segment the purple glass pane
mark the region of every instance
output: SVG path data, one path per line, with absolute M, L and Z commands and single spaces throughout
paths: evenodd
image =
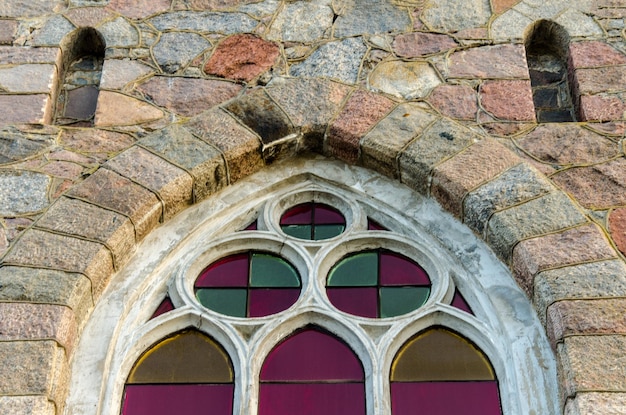
M 257 230 L 257 222 L 256 220 L 253 222 L 244 229 L 245 230 Z
M 381 230 L 386 231 L 389 230 L 377 222 L 369 218 L 368 219 L 368 230 Z
M 312 213 L 313 203 L 306 203 L 304 204 L 298 205 L 288 210 L 281 218 L 280 225 L 287 225 L 308 224 L 312 224 Z
M 330 335 L 314 329 L 309 329 L 300 332 L 288 338 L 273 349 L 265 360 L 260 376 L 262 381 L 317 381 L 321 380 L 342 381 L 362 381 L 364 377 L 362 365 L 351 349 L 341 341 Z
M 249 317 L 261 317 L 277 313 L 286 310 L 297 301 L 300 293 L 300 289 L 273 289 L 252 289 L 249 294 Z
M 329 384 L 319 383 L 317 384 L 261 384 L 259 400 L 259 415 L 353 415 L 365 415 L 365 408 L 364 384 L 360 383 L 349 383 Z
M 452 306 L 471 314 L 474 315 L 474 314 L 470 307 L 458 290 L 455 290 L 455 293 L 453 299 L 451 303 Z
M 162 385 L 126 385 L 125 393 L 122 411 L 122 415 L 170 415 L 174 414 L 181 415 L 193 415 L 201 413 L 209 413 L 213 415 L 232 415 L 233 396 L 234 386 L 230 384 L 217 385 L 213 384 L 166 384 Z
M 404 415 L 415 414 L 418 407 L 420 413 L 432 415 L 501 415 L 499 395 L 497 381 L 470 381 L 468 382 L 427 382 L 405 383 L 395 382 L 391 384 L 392 415 Z
M 424 270 L 418 265 L 401 255 L 389 252 L 382 252 L 380 256 L 380 284 L 384 286 L 399 285 L 430 285 L 431 283 L 428 276 Z
M 337 309 L 353 315 L 372 318 L 378 317 L 378 291 L 376 287 L 341 288 L 333 288 L 327 287 L 327 294 L 330 301 Z
M 249 262 L 249 258 L 247 253 L 232 255 L 217 261 L 205 269 L 198 278 L 195 283 L 195 288 L 218 287 L 246 287 L 248 284 Z
M 345 220 L 342 214 L 337 210 L 328 206 L 324 205 L 316 205 L 314 215 L 314 224 L 345 224 Z
M 169 297 L 166 297 L 161 303 L 151 317 L 151 319 L 152 319 L 174 309 L 175 308 Z

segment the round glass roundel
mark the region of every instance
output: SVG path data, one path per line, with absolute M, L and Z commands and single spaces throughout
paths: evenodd
M 203 270 L 196 280 L 194 286 L 196 297 L 204 307 L 222 314 L 237 317 L 261 317 L 277 313 L 287 309 L 296 302 L 300 294 L 301 280 L 297 271 L 289 262 L 271 253 L 255 251 L 251 251 L 228 256 L 213 263 Z
M 425 270 L 419 265 L 403 255 L 383 249 L 377 249 L 350 254 L 338 262 L 331 270 L 328 276 L 326 286 L 327 294 L 330 301 L 337 309 L 353 315 L 371 318 L 384 318 L 402 315 L 410 312 L 422 306 L 427 300 L 430 294 L 431 282 Z
M 281 217 L 280 224 L 282 231 L 288 235 L 296 238 L 308 240 L 322 240 L 331 238 L 340 235 L 345 230 L 346 224 L 346 220 L 339 210 L 324 204 L 313 202 L 307 202 L 293 207 L 286 211 Z

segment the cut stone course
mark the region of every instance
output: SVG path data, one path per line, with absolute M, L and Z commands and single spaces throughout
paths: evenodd
M 486 232 L 486 238 L 493 250 L 502 258 L 508 260 L 512 257 L 514 246 L 523 240 L 558 231 L 568 227 L 579 225 L 586 222 L 586 218 L 562 192 L 553 192 L 519 205 L 494 213 L 489 220 Z M 520 268 L 524 262 L 520 259 L 517 263 Z M 529 255 L 529 259 L 537 259 Z M 524 268 L 528 269 L 527 263 Z
M 140 19 L 145 18 L 154 14 L 168 10 L 171 6 L 172 0 L 136 0 L 132 1 L 124 0 L 110 0 L 108 7 L 113 10 L 123 15 L 136 19 Z
M 8 163 L 18 161 L 35 156 L 42 153 L 50 148 L 54 143 L 54 136 L 42 134 L 27 134 L 14 129 L 0 130 L 0 163 Z
M 611 259 L 616 257 L 616 253 L 596 225 L 592 224 L 587 224 L 569 230 L 522 241 L 514 248 L 512 263 L 514 274 L 521 286 L 528 292 L 531 298 L 534 284 L 533 280 L 538 273 L 547 269 L 555 268 L 582 263 Z
M 610 66 L 598 68 L 587 68 L 577 69 L 575 73 L 576 90 L 581 94 L 595 94 L 605 92 L 613 92 L 626 91 L 626 65 L 620 66 Z
M 0 3 L 0 17 L 17 17 L 21 18 L 38 16 L 51 13 L 62 7 L 64 2 L 56 0 L 12 0 Z
M 175 77 L 154 76 L 136 88 L 157 105 L 165 108 L 177 114 L 187 117 L 192 117 L 212 107 L 237 96 L 242 89 L 242 86 L 228 81 Z
M 427 33 L 414 32 L 411 33 L 399 35 L 394 39 L 393 48 L 397 55 L 402 57 L 409 58 L 421 57 L 446 51 L 459 45 L 454 39 L 447 35 Z
M 266 41 L 256 36 L 249 34 L 239 34 L 227 38 L 218 45 L 204 67 L 204 71 L 208 74 L 235 80 L 248 82 L 265 72 L 275 64 L 280 53 L 279 45 Z
M 47 415 L 55 415 L 56 413 L 54 403 L 49 401 L 47 396 L 2 396 L 0 399 L 0 413 L 13 414 Z
M 618 51 L 610 45 L 600 41 L 590 41 L 586 42 L 572 42 L 569 47 L 571 63 L 574 68 L 591 68 L 596 67 L 626 64 L 626 55 Z
M 479 90 L 479 94 L 482 107 L 488 112 L 498 119 L 517 121 L 535 121 L 535 113 L 531 85 L 530 81 L 524 80 L 501 80 L 497 81 L 487 81 L 482 84 Z M 515 102 L 515 106 L 510 104 Z
M 626 393 L 593 392 L 587 393 L 577 393 L 574 399 L 568 400 L 565 410 L 565 415 L 573 415 L 592 414 L 601 408 L 603 415 L 620 415 L 626 413 Z
M 127 134 L 104 130 L 95 129 L 84 130 L 64 129 L 60 136 L 60 143 L 70 149 L 85 153 L 100 155 L 107 159 L 108 155 L 118 153 L 130 147 L 136 141 L 133 137 Z
M 100 168 L 83 182 L 69 191 L 68 196 L 77 197 L 128 216 L 132 221 L 135 227 L 136 239 L 140 240 L 158 224 L 162 214 L 162 206 L 157 197 L 151 192 L 126 178 L 119 175 L 108 169 Z
M 459 218 L 463 218 L 463 200 L 467 193 L 481 184 L 485 183 L 509 168 L 520 163 L 521 159 L 505 147 L 490 139 L 484 139 L 474 144 L 452 158 L 435 167 L 432 177 L 431 194 L 445 209 Z
M 38 47 L 36 48 L 28 47 L 0 46 L 0 65 L 32 64 L 39 63 L 57 63 L 60 61 L 61 51 L 59 47 Z
M 49 93 L 52 89 L 57 75 L 56 66 L 49 64 L 24 64 L 22 65 L 6 68 L 0 68 L 0 89 L 8 92 L 31 93 Z
M 464 85 L 454 85 L 444 84 L 438 86 L 433 90 L 428 98 L 429 103 L 444 115 L 452 118 L 464 120 L 475 120 L 477 116 L 478 106 L 478 96 L 475 90 L 468 86 Z
M 113 13 L 106 9 L 95 7 L 80 7 L 78 8 L 73 8 L 64 13 L 65 17 L 78 27 L 97 27 L 104 21 L 112 17 Z
M 404 98 L 408 100 L 425 97 L 437 86 L 442 83 L 435 69 L 428 62 L 416 62 L 388 61 L 380 64 L 375 68 L 369 76 L 369 84 L 372 89 L 384 92 L 399 98 Z
M 101 91 L 98 98 L 98 102 L 95 115 L 95 125 L 100 127 L 118 125 L 133 125 L 151 122 L 161 118 L 165 115 L 163 111 L 141 100 L 119 93 L 108 91 Z
M 580 97 L 580 115 L 582 121 L 607 121 L 626 118 L 626 104 L 619 98 L 615 96 L 609 96 L 595 95 L 589 96 L 585 95 Z
M 0 113 L 0 126 L 18 123 L 26 123 L 43 124 L 48 123 L 51 119 L 51 105 L 50 96 L 46 94 L 37 94 L 33 95 L 0 95 L 0 106 L 3 110 Z
M 449 78 L 507 79 L 512 78 L 529 79 L 529 74 L 525 54 L 525 50 L 523 45 L 497 45 L 472 48 L 451 54 L 449 58 Z
M 104 61 L 100 84 L 100 89 L 121 89 L 125 86 L 134 81 L 149 74 L 154 71 L 151 67 L 145 65 L 140 62 L 126 59 L 122 60 L 114 59 L 107 59 Z
M 201 33 L 220 33 L 226 35 L 240 33 L 248 33 L 253 32 L 258 23 L 257 21 L 246 14 L 233 12 L 232 13 L 199 12 L 181 11 L 164 13 L 149 20 L 159 31 L 174 30 L 186 30 Z
M 193 179 L 187 172 L 167 162 L 163 159 L 139 147 L 132 147 L 107 162 L 105 166 L 121 175 L 126 177 L 152 191 L 157 194 L 164 205 L 163 218 L 168 219 L 192 202 L 192 191 Z

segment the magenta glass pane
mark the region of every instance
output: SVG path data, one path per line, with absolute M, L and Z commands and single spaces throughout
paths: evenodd
M 249 262 L 249 258 L 247 253 L 232 255 L 217 261 L 212 264 L 203 271 L 195 282 L 195 288 L 216 287 L 246 287 L 248 284 Z
M 424 270 L 418 265 L 401 255 L 389 252 L 382 252 L 380 256 L 380 284 L 385 286 L 396 285 L 430 285 L 431 283 L 428 276 Z
M 158 307 L 154 313 L 151 317 L 151 319 L 152 319 L 174 309 L 174 306 L 169 297 L 165 297 L 165 298 Z
M 368 219 L 368 230 L 382 230 L 387 231 L 388 229 L 381 225 L 377 222 L 369 218 Z
M 499 395 L 497 381 L 469 381 L 467 382 L 425 382 L 405 383 L 395 382 L 391 384 L 392 415 L 412 415 L 418 413 L 433 415 L 501 415 Z
M 122 411 L 122 415 L 143 415 L 147 414 L 154 415 L 193 415 L 201 413 L 209 413 L 213 415 L 232 415 L 233 396 L 234 386 L 230 384 L 217 385 L 211 384 L 166 384 L 162 385 L 126 385 L 125 393 Z
M 244 229 L 245 230 L 257 230 L 257 222 L 256 220 L 253 222 Z
M 365 317 L 374 318 L 378 317 L 378 289 L 374 287 L 340 288 L 335 288 L 327 287 L 327 294 L 330 301 L 336 308 L 350 314 Z
M 283 215 L 280 222 L 280 225 L 287 225 L 308 224 L 312 224 L 312 213 L 313 203 L 306 203 L 304 204 L 298 205 L 290 209 L 285 213 Z
M 458 290 L 455 289 L 455 291 L 453 299 L 451 303 L 452 306 L 457 308 L 473 315 L 474 314 L 470 307 Z
M 343 216 L 340 212 L 335 209 L 328 206 L 322 205 L 316 205 L 314 215 L 314 224 L 345 224 L 345 220 Z
M 252 289 L 249 293 L 248 302 L 249 300 L 249 317 L 261 317 L 277 313 L 285 310 L 296 302 L 300 293 L 300 289 L 273 289 Z
M 318 383 L 316 384 L 261 384 L 259 400 L 259 415 L 365 415 L 365 402 L 364 385 L 360 383 L 344 383 L 332 384 Z
M 307 329 L 288 338 L 273 349 L 265 360 L 260 375 L 261 381 L 317 381 L 321 380 L 340 381 L 362 381 L 364 377 L 362 365 L 351 349 L 344 343 L 331 335 L 312 329 Z

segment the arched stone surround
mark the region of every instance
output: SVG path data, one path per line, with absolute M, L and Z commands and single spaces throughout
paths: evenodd
M 619 76 L 626 59 L 602 41 L 606 35 L 596 21 L 621 11 L 612 1 L 599 4 L 595 20 L 583 12 L 593 3 L 556 1 L 544 9 L 532 1 L 491 1 L 495 16 L 484 22 L 488 46 L 472 47 L 471 41 L 445 56 L 452 62 L 465 62 L 469 56 L 496 50 L 516 56 L 527 25 L 537 19 L 552 19 L 564 25 L 574 39 L 570 53 L 584 95 L 589 120 L 609 121 L 550 126 L 492 120 L 479 126 L 435 107 L 433 101 L 404 102 L 397 97 L 325 78 L 276 78 L 268 85 L 239 90 L 237 83 L 218 81 L 234 86 L 236 98 L 189 118 L 179 117 L 169 126 L 163 109 L 143 101 L 138 116 L 150 128 L 133 131 L 140 140 L 124 134 L 125 122 L 106 109 L 136 98 L 122 88 L 103 86 L 98 129 L 62 131 L 96 140 L 119 140 L 116 148 L 103 146 L 100 162 L 91 166 L 84 181 L 61 181 L 50 196 L 54 203 L 40 207 L 43 214 L 8 246 L 0 246 L 3 253 L 0 279 L 0 355 L 9 356 L 2 368 L 0 412 L 45 414 L 61 413 L 66 393 L 69 362 L 83 326 L 111 275 L 122 268 L 139 242 L 156 227 L 190 205 L 275 162 L 309 151 L 361 165 L 397 180 L 441 203 L 444 208 L 480 235 L 510 269 L 529 296 L 553 344 L 560 366 L 564 414 L 588 414 L 602 407 L 603 413 L 623 413 L 626 407 L 626 365 L 623 361 L 626 339 L 623 319 L 626 273 L 623 254 L 615 248 L 626 243 L 610 226 L 618 227 L 625 208 L 619 169 L 624 169 L 623 112 L 609 90 L 593 83 L 604 74 Z M 167 11 L 166 1 L 149 2 L 149 7 L 124 9 L 89 7 L 59 12 L 62 2 L 33 1 L 26 18 L 48 13 L 40 28 L 92 26 L 108 35 L 109 57 L 140 39 L 116 37 L 116 30 L 137 27 L 134 21 Z M 41 36 L 26 46 L 0 46 L 0 52 L 9 54 L 2 65 L 36 64 L 43 75 L 53 77 L 60 60 L 58 41 Z M 58 139 L 60 129 L 38 125 L 20 125 L 7 132 L 27 155 Z M 49 91 L 36 89 L 29 95 L 0 95 L 5 114 L 14 115 L 7 97 L 30 102 L 35 115 L 9 122 L 46 122 L 51 116 Z M 571 147 L 582 137 L 593 160 L 581 160 L 536 149 L 532 144 L 546 138 L 557 143 L 570 139 Z M 15 170 L 28 169 L 28 157 L 13 148 L 6 153 Z M 23 1 L 8 2 L 1 16 L 15 18 Z M 527 81 L 522 74 L 520 79 L 488 80 L 484 83 L 518 85 Z M 596 196 L 597 188 L 614 192 L 609 201 Z M 598 187 L 590 191 L 582 176 L 592 177 Z M 611 149 L 589 137 L 598 131 Z M 598 60 L 593 51 L 604 50 L 606 60 Z

